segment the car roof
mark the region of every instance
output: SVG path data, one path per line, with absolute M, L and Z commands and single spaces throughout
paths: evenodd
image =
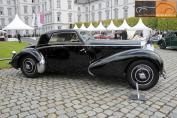
M 76 30 L 72 29 L 59 29 L 57 30 L 53 30 L 46 33 L 44 34 L 50 34 L 58 32 L 78 32 Z

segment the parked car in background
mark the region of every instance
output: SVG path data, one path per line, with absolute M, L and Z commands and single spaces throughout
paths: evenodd
M 4 31 L 0 30 L 0 41 L 6 41 L 7 39 L 7 33 Z
M 168 32 L 167 35 L 158 41 L 158 44 L 161 49 L 166 49 L 168 47 L 173 48 L 177 48 L 177 31 L 170 31 L 172 32 Z
M 33 78 L 38 76 L 38 75 L 48 71 L 63 72 L 63 73 L 74 72 L 85 72 L 93 76 L 101 76 L 107 77 L 111 76 L 118 77 L 125 77 L 132 88 L 136 88 L 136 83 L 138 83 L 141 90 L 146 90 L 151 88 L 157 84 L 160 75 L 164 75 L 163 61 L 159 55 L 153 51 L 146 49 L 146 43 L 140 40 L 95 40 L 94 38 L 85 35 L 84 37 L 78 32 L 74 30 L 55 30 L 42 35 L 39 40 L 37 45 L 28 47 L 19 53 L 14 55 L 10 63 L 14 68 L 18 69 L 20 68 L 23 74 L 28 77 Z

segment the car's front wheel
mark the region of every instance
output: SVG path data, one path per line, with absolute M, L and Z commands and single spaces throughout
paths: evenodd
M 136 87 L 136 83 L 140 84 L 139 85 L 139 89 L 142 90 L 147 90 L 155 86 L 157 83 L 159 79 L 159 74 L 158 70 L 154 64 L 152 62 L 144 60 L 140 60 L 140 61 L 133 62 L 129 67 L 127 73 L 127 79 L 130 86 L 135 89 Z
M 21 61 L 21 70 L 23 74 L 27 77 L 32 78 L 34 78 L 38 76 L 37 66 L 37 62 L 36 61 L 33 57 L 29 56 L 25 56 Z

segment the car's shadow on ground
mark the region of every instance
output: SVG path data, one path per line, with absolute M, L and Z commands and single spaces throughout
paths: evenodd
M 127 81 L 125 77 L 119 77 L 103 76 L 92 76 L 86 73 L 60 73 L 56 72 L 58 73 L 46 73 L 41 75 L 37 78 L 33 78 L 36 79 L 42 79 L 55 80 L 59 80 L 66 79 L 64 80 L 69 80 L 73 79 L 71 80 L 82 81 L 89 81 L 89 83 L 94 84 L 111 86 L 115 86 L 119 87 L 119 85 L 122 89 L 122 87 L 128 89 L 126 88 L 130 89 L 130 86 L 129 86 Z
M 173 51 L 177 51 L 177 49 L 175 48 L 165 48 L 167 49 L 162 49 L 164 50 Z

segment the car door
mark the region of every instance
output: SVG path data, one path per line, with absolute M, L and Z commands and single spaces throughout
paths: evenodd
M 58 33 L 53 33 L 48 43 L 49 47 L 47 50 L 47 60 L 48 66 L 51 71 L 70 72 L 82 71 L 86 71 L 89 64 L 89 60 L 87 55 L 85 51 L 85 47 L 83 43 L 80 39 L 76 32 L 60 32 Z
M 171 41 L 172 37 L 171 34 L 168 34 L 165 38 L 165 42 L 167 47 L 171 45 Z

